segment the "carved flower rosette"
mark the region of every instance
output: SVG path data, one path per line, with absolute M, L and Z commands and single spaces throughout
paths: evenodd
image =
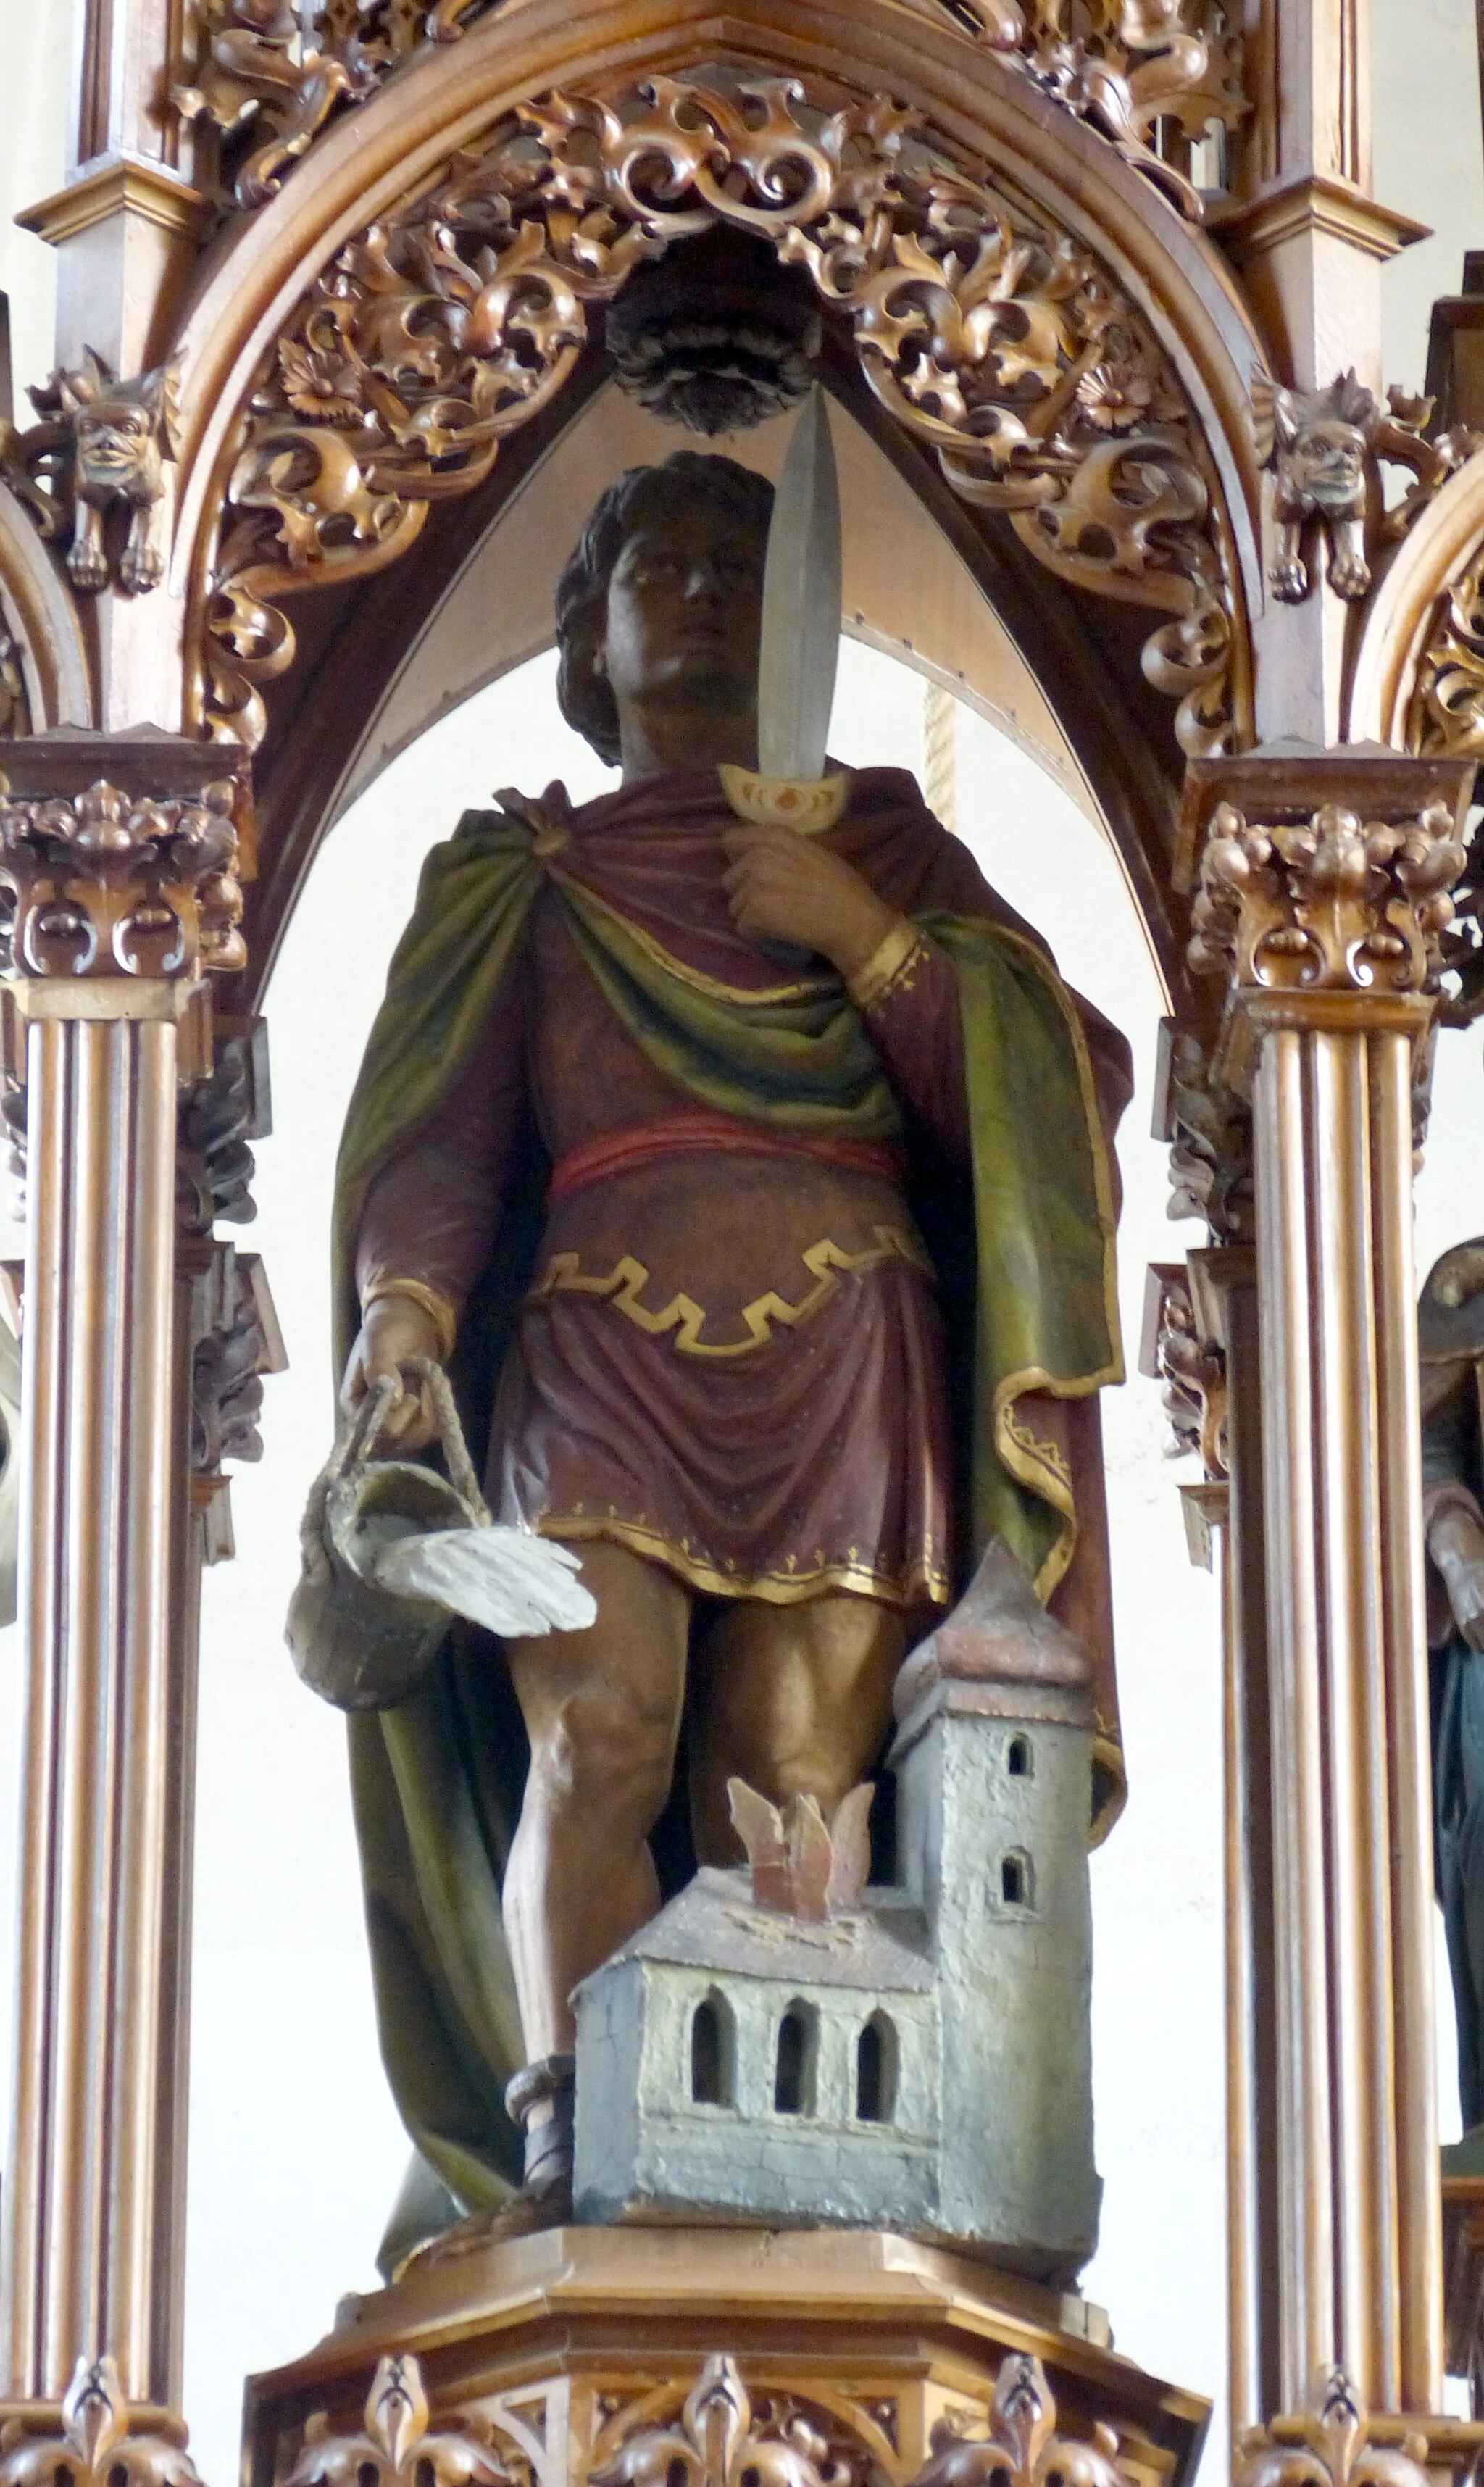
M 200 702 L 209 730 L 257 743 L 266 725 L 262 687 L 291 663 L 294 639 L 280 600 L 315 582 L 379 570 L 408 547 L 434 501 L 470 492 L 490 474 L 503 439 L 547 406 L 584 349 L 590 306 L 615 296 L 636 265 L 719 223 L 763 237 L 811 279 L 822 307 L 851 338 L 866 381 L 902 427 L 933 452 L 956 493 L 979 509 L 1002 514 L 1034 557 L 1063 579 L 1162 616 L 1142 654 L 1145 677 L 1177 703 L 1176 734 L 1188 753 L 1223 748 L 1230 729 L 1231 577 L 1190 415 L 1141 317 L 1079 242 L 943 160 L 923 142 L 917 116 L 880 97 L 826 115 L 810 107 L 795 80 L 713 89 L 658 78 L 616 98 L 556 94 L 523 108 L 334 256 L 283 334 L 251 400 L 233 474 L 207 633 L 211 690 Z

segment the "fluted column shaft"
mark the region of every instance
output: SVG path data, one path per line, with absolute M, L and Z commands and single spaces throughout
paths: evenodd
M 1213 1076 L 1252 1104 L 1272 1858 L 1274 2216 L 1255 2231 L 1276 2265 L 1276 2374 L 1277 2413 L 1302 2411 L 1318 2373 L 1340 2367 L 1372 2413 L 1439 2413 L 1442 2394 L 1442 2277 L 1432 1993 L 1432 1833 L 1412 1213 L 1414 1102 L 1458 872 L 1467 780 L 1443 765 L 1347 750 L 1210 763 L 1190 964 L 1228 976 L 1228 1000 Z M 1259 1742 L 1247 1706 L 1245 1748 L 1255 1760 Z
M 177 1127 L 182 1081 L 201 1082 L 211 1064 L 207 967 L 238 964 L 238 816 L 244 791 L 202 746 L 148 737 L 6 748 L 0 786 L 0 889 L 7 892 L 6 1066 L 26 1092 L 27 1168 L 19 1595 L 24 1674 L 16 2024 L 12 2130 L 0 2197 L 0 2401 L 35 2412 L 60 2406 L 78 2369 L 111 2360 L 105 2396 L 142 2416 L 180 2409 L 185 2117 L 184 2028 L 194 1643 L 181 1628 L 182 1534 L 188 1502 L 189 1392 L 177 1336 Z M 124 789 L 96 775 L 105 759 L 126 778 Z
M 1410 1188 L 1412 1040 L 1428 1007 L 1394 999 L 1395 1025 L 1378 1027 L 1379 1002 L 1358 1008 L 1353 1028 L 1286 995 L 1263 1032 L 1253 1094 L 1260 1269 L 1274 1843 L 1274 1943 L 1278 1981 L 1280 2296 L 1285 2406 L 1298 2406 L 1318 2366 L 1343 2362 L 1373 2408 L 1436 2410 L 1442 2394 L 1441 2208 L 1432 2079 L 1431 1846 L 1425 1689 Z
M 167 2262 L 184 2109 L 174 2080 L 175 2033 L 162 1993 L 168 1854 L 171 1689 L 169 1637 L 175 1120 L 178 987 L 127 988 L 127 1003 L 152 1002 L 159 1017 L 38 1016 L 27 1025 L 28 1199 L 20 1599 L 27 1676 L 20 1816 L 25 1855 L 18 1973 L 21 2019 L 12 2138 L 3 2201 L 6 2397 L 60 2399 L 79 2357 L 110 2349 L 131 2401 L 163 2404 L 179 2398 L 178 2350 L 159 2280 Z M 118 1005 L 107 982 L 29 996 L 34 1005 Z

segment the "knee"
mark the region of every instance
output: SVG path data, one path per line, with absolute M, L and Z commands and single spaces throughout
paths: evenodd
M 672 1705 L 651 1702 L 610 1687 L 574 1691 L 559 1700 L 532 1738 L 530 1794 L 553 1812 L 579 1813 L 587 1822 L 636 1824 L 646 1832 L 663 1807 L 672 1778 L 679 1721 Z

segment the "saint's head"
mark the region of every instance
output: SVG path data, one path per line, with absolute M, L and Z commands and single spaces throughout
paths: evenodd
M 766 479 L 723 457 L 680 452 L 661 466 L 630 468 L 599 501 L 557 587 L 556 616 L 561 659 L 558 691 L 564 715 L 608 762 L 623 764 L 626 778 L 640 778 L 667 768 L 710 767 L 724 759 L 755 766 L 758 662 L 764 572 L 774 490 Z

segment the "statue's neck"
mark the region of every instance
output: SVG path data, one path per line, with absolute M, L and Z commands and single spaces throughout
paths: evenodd
M 740 713 L 700 707 L 693 709 L 668 708 L 621 718 L 621 755 L 623 783 L 627 788 L 664 774 L 715 768 L 723 762 L 754 769 L 757 765 L 757 723 L 755 712 Z

